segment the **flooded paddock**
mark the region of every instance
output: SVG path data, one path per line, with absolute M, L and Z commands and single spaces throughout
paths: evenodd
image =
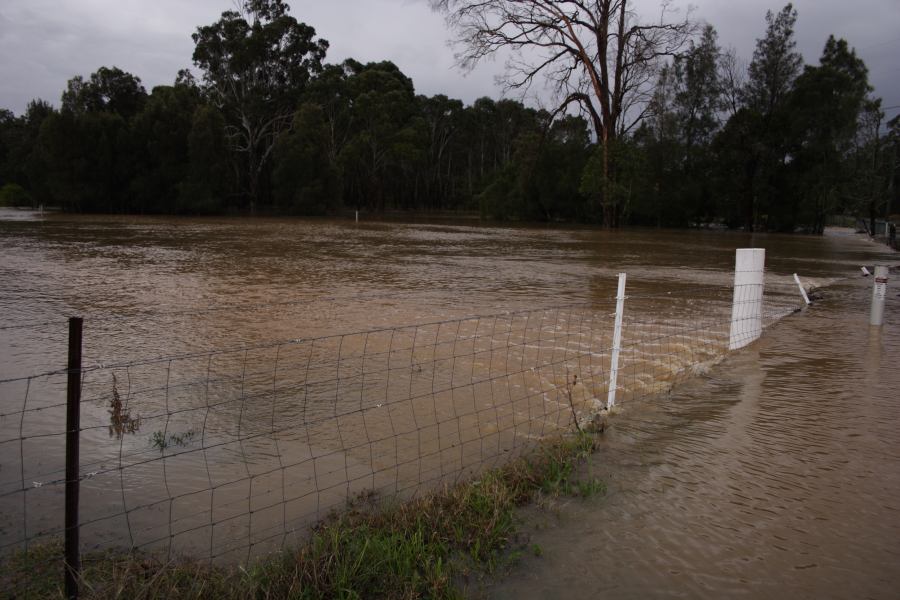
M 88 547 L 130 547 L 240 562 L 301 538 L 309 525 L 362 491 L 407 495 L 464 478 L 530 449 L 539 439 L 565 431 L 603 406 L 608 392 L 617 272 L 629 273 L 618 396 L 620 406 L 642 406 L 680 382 L 712 369 L 727 353 L 735 247 L 758 246 L 767 248 L 765 323 L 770 326 L 800 305 L 793 272 L 819 288 L 853 275 L 877 253 L 877 248 L 851 238 L 760 236 L 706 232 L 603 232 L 583 229 L 482 227 L 448 224 L 351 224 L 327 221 L 130 218 L 53 216 L 1 221 L 0 362 L 0 543 L 8 550 L 58 535 L 61 522 L 65 374 L 39 375 L 64 367 L 67 315 L 85 316 L 85 369 L 82 388 L 82 539 Z

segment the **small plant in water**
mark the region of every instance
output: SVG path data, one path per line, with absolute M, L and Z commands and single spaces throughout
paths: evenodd
M 193 440 L 196 435 L 195 430 L 189 430 L 180 434 L 176 433 L 168 434 L 162 431 L 156 431 L 151 435 L 150 440 L 151 446 L 158 449 L 162 452 L 172 446 L 181 447 L 187 446 Z
M 110 401 L 110 410 L 108 411 L 110 415 L 109 436 L 120 440 L 127 433 L 134 434 L 139 430 L 141 422 L 140 416 L 132 417 L 129 409 L 124 405 L 117 387 L 117 379 L 113 373 L 112 398 Z
M 568 369 L 567 367 L 566 382 L 566 393 L 572 413 L 574 423 L 579 432 L 580 433 L 584 433 L 578 419 L 577 410 L 576 412 L 573 396 L 573 389 L 578 383 L 578 375 L 575 374 L 570 383 L 568 375 Z

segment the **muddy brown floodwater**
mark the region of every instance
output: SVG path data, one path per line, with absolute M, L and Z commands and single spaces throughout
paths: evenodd
M 870 341 L 864 322 L 867 299 L 858 266 L 896 257 L 846 232 L 820 237 L 644 230 L 615 232 L 553 227 L 483 227 L 468 223 L 351 223 L 325 220 L 213 219 L 39 215 L 0 208 L 0 554 L 59 533 L 62 495 L 64 377 L 39 375 L 65 366 L 66 316 L 85 317 L 85 366 L 82 409 L 82 542 L 89 548 L 124 546 L 240 563 L 303 536 L 309 523 L 363 489 L 400 493 L 467 477 L 569 427 L 575 412 L 596 409 L 606 398 L 616 273 L 629 274 L 619 402 L 625 409 L 595 462 L 610 485 L 610 496 L 573 508 L 530 572 L 541 576 L 510 580 L 498 593 L 593 596 L 600 589 L 637 597 L 670 592 L 691 596 L 785 589 L 795 581 L 812 595 L 837 589 L 838 573 L 877 592 L 889 584 L 882 566 L 897 559 L 896 402 L 897 366 L 896 298 L 880 341 Z M 727 350 L 735 247 L 765 247 L 767 332 L 760 342 L 718 364 Z M 776 321 L 799 302 L 793 272 L 826 296 L 814 309 Z
M 605 497 L 565 503 L 556 516 L 540 511 L 530 513 L 533 542 L 543 550 L 540 558 L 529 557 L 490 593 L 495 598 L 900 598 L 900 299 L 896 283 L 889 293 L 883 329 L 868 328 L 871 281 L 860 278 L 833 284 L 812 308 L 769 329 L 759 342 L 730 356 L 706 375 L 676 388 L 670 396 L 630 406 L 607 433 L 590 469 L 610 486 Z

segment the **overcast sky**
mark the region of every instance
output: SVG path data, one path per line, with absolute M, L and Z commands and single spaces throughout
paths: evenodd
M 190 66 L 193 43 L 190 37 L 198 25 L 211 23 L 234 4 L 229 0 L 1 0 L 0 15 L 0 106 L 21 114 L 29 100 L 40 97 L 56 105 L 68 79 L 77 74 L 87 76 L 101 66 L 117 66 L 140 77 L 148 91 L 155 85 L 172 83 L 178 70 Z M 467 74 L 454 67 L 453 50 L 446 45 L 450 36 L 440 15 L 431 12 L 425 0 L 291 0 L 292 16 L 313 26 L 331 45 L 328 62 L 340 62 L 351 56 L 362 62 L 392 60 L 414 81 L 418 93 L 430 95 L 441 93 L 470 102 L 481 96 L 499 97 L 502 92 L 495 84 L 495 76 L 502 68 L 502 61 L 487 63 Z M 846 38 L 868 65 L 875 92 L 888 108 L 900 104 L 900 0 L 799 0 L 794 3 L 799 13 L 796 34 L 799 48 L 807 62 L 816 63 L 829 33 Z M 751 59 L 756 39 L 764 34 L 766 9 L 778 10 L 784 5 L 774 0 L 692 0 L 696 17 L 716 26 L 722 46 L 734 46 L 745 61 Z M 658 11 L 658 0 L 638 0 L 639 12 L 651 18 Z M 900 112 L 890 108 L 888 118 Z

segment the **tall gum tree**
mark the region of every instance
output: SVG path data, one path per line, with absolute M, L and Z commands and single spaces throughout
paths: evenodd
M 557 114 L 576 104 L 589 117 L 601 150 L 602 189 L 600 197 L 604 226 L 618 227 L 620 211 L 611 189 L 615 188 L 616 173 L 611 154 L 616 140 L 636 127 L 646 114 L 658 71 L 665 58 L 679 53 L 696 29 L 687 15 L 679 19 L 663 4 L 658 22 L 643 21 L 637 15 L 630 0 L 431 0 L 432 7 L 444 13 L 448 23 L 457 35 L 455 41 L 462 50 L 457 56 L 460 66 L 470 68 L 483 59 L 502 51 L 510 52 L 503 79 L 507 90 L 526 90 L 540 77 L 544 78 L 557 95 Z
M 112 67 L 101 67 L 85 81 L 81 76 L 76 76 L 68 81 L 66 90 L 62 96 L 62 109 L 80 115 L 91 112 L 108 112 L 120 115 L 124 120 L 129 120 L 140 112 L 148 96 L 139 78 L 114 66 Z
M 847 195 L 847 187 L 853 176 L 848 171 L 853 144 L 860 129 L 860 117 L 864 115 L 868 96 L 872 89 L 868 82 L 868 71 L 864 63 L 846 41 L 829 36 L 818 66 L 806 66 L 803 73 L 797 78 L 789 101 L 792 111 L 793 141 L 795 146 L 792 150 L 793 162 L 805 172 L 797 196 L 806 196 L 805 208 L 808 214 L 805 220 L 815 233 L 823 233 L 826 216 L 837 208 L 838 198 Z M 877 168 L 868 178 L 874 181 L 877 177 Z M 875 105 L 871 112 L 880 112 Z M 879 128 L 875 125 L 876 136 Z
M 775 182 L 787 159 L 789 142 L 786 138 L 790 127 L 789 98 L 795 82 L 803 67 L 803 58 L 797 50 L 794 30 L 797 19 L 797 10 L 789 3 L 776 14 L 769 10 L 766 15 L 767 26 L 765 36 L 757 40 L 746 83 L 742 91 L 742 99 L 748 114 L 743 117 L 753 124 L 737 143 L 751 150 L 745 167 L 746 179 L 744 187 L 748 191 L 743 203 L 744 227 L 750 231 L 768 227 L 763 218 L 770 208 L 782 201 L 773 191 L 780 187 Z
M 327 41 L 315 38 L 316 32 L 313 28 L 288 15 L 289 7 L 283 0 L 245 0 L 241 5 L 241 11 L 225 11 L 216 23 L 198 28 L 192 37 L 195 43 L 193 62 L 204 72 L 203 79 L 208 96 L 226 118 L 226 135 L 233 152 L 239 157 L 242 193 L 249 199 L 251 212 L 263 192 L 264 177 L 278 136 L 290 127 L 295 109 L 311 78 L 321 71 L 328 45 Z
M 715 170 L 709 151 L 710 143 L 720 124 L 720 116 L 725 106 L 719 67 L 721 56 L 715 29 L 708 24 L 697 41 L 692 41 L 686 51 L 661 70 L 650 106 L 650 114 L 635 133 L 634 140 L 645 155 L 644 172 L 653 185 L 642 185 L 645 195 L 636 218 L 643 222 L 654 222 L 658 227 L 664 224 L 685 226 L 692 222 L 710 222 L 714 217 L 710 176 Z

